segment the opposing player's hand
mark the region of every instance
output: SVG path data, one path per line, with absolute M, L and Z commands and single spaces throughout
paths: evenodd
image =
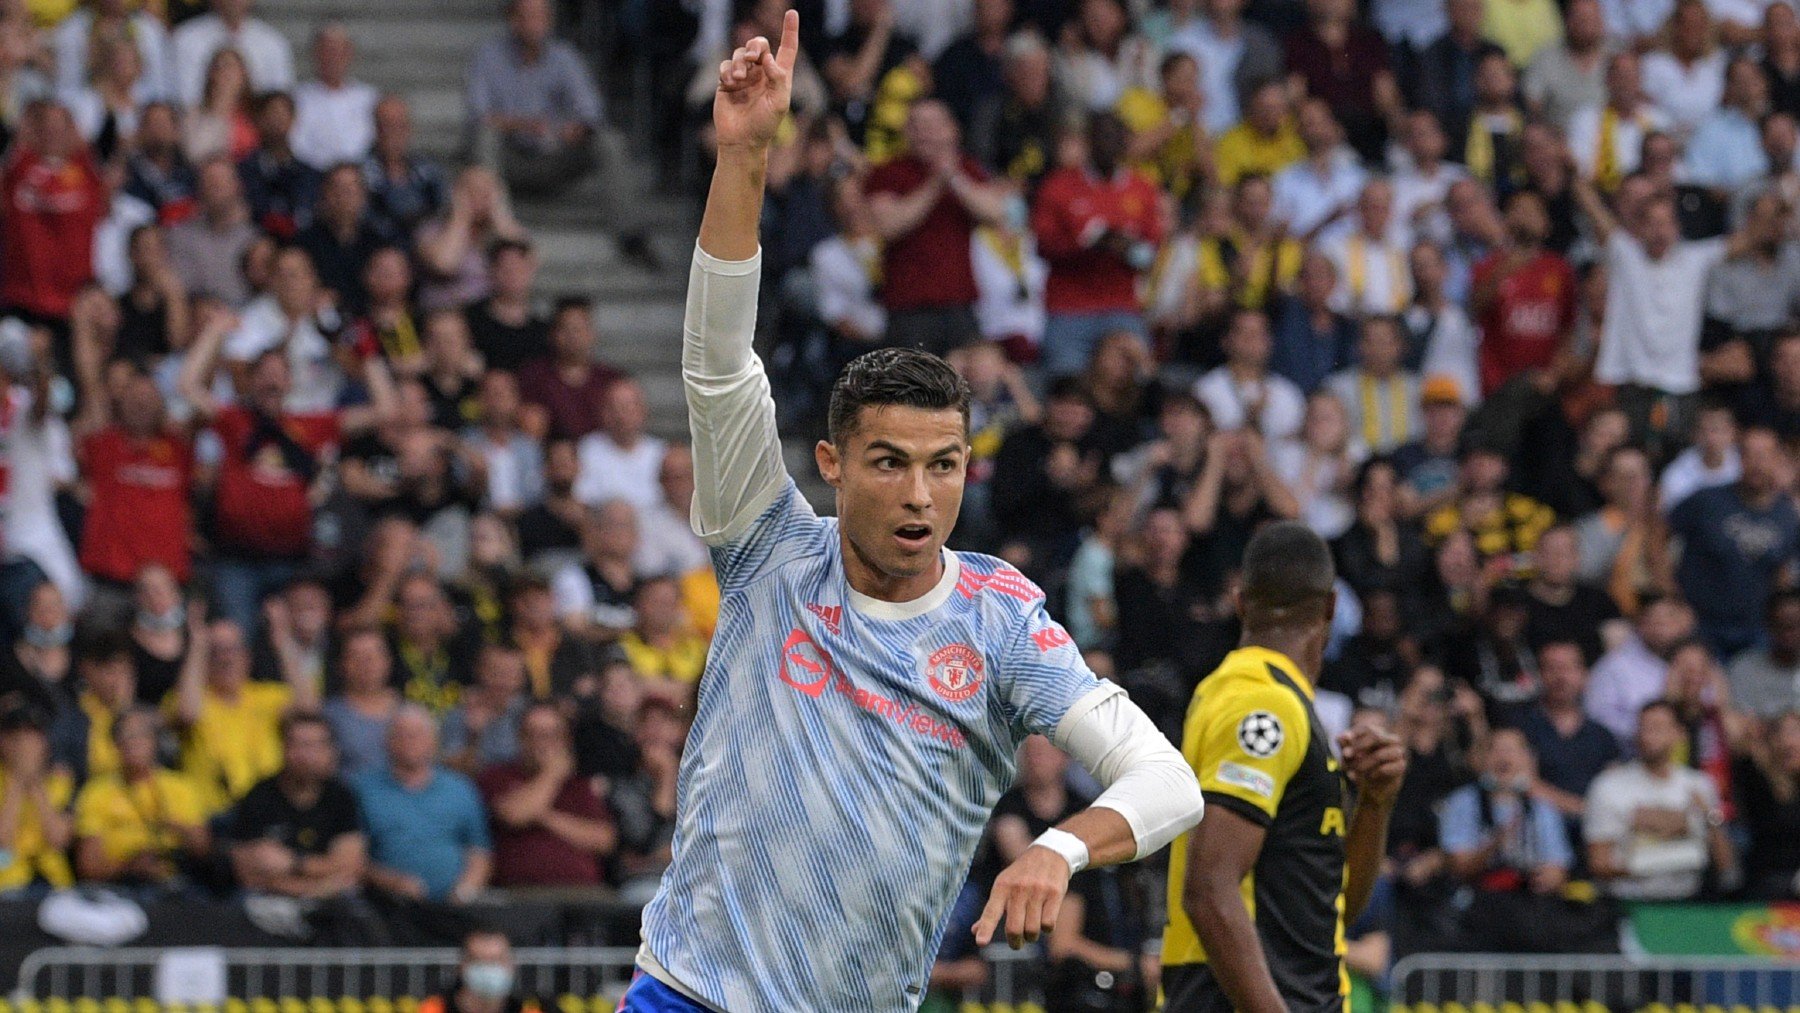
M 713 114 L 717 142 L 720 147 L 745 147 L 762 150 L 768 147 L 789 107 L 793 72 L 798 52 L 798 13 L 790 9 L 786 15 L 779 50 L 772 50 L 768 40 L 760 35 L 735 51 L 731 58 L 721 63 Z
M 1392 733 L 1363 725 L 1339 736 L 1340 753 L 1347 775 L 1357 787 L 1361 798 L 1378 803 L 1392 802 L 1399 789 L 1407 766 L 1407 753 L 1397 736 Z
M 982 915 L 972 929 L 978 945 L 985 946 L 991 942 L 1002 925 L 1009 945 L 1015 950 L 1049 932 L 1054 928 L 1071 875 L 1068 859 L 1047 848 L 1035 845 L 1029 848 L 997 877 Z

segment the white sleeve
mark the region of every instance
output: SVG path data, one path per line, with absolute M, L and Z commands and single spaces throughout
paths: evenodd
M 1117 684 L 1107 683 L 1091 691 L 1071 708 L 1056 728 L 1051 740 L 1088 770 L 1105 788 L 1092 807 L 1116 810 L 1131 828 L 1138 847 L 1133 860 L 1152 855 L 1199 822 L 1204 804 L 1198 780 L 1183 756 Z
M 770 386 L 761 362 L 752 352 L 760 279 L 761 253 L 746 261 L 721 261 L 696 247 L 686 308 L 682 362 L 696 480 L 690 519 L 694 532 L 713 546 L 731 541 L 772 502 L 784 487 L 785 473 Z
M 552 580 L 552 595 L 558 618 L 566 618 L 572 615 L 586 617 L 591 614 L 594 604 L 592 589 L 579 566 L 569 565 L 559 570 Z

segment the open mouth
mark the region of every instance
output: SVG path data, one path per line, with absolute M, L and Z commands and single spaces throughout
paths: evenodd
M 929 542 L 931 534 L 931 529 L 929 525 L 921 524 L 909 524 L 898 527 L 895 532 L 895 538 L 904 548 L 915 551 L 925 548 Z

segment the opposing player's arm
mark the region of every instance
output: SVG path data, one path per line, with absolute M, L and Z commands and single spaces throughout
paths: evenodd
M 1357 789 L 1357 798 L 1346 837 L 1345 917 L 1347 921 L 1356 919 L 1367 905 L 1386 853 L 1387 834 L 1394 803 L 1407 766 L 1407 752 L 1396 735 L 1364 726 L 1343 734 L 1339 739 L 1340 752 L 1346 773 Z
M 758 229 L 763 201 L 769 146 L 789 106 L 792 71 L 798 51 L 798 14 L 789 11 L 778 52 L 763 38 L 754 39 L 721 64 L 713 114 L 719 150 L 691 274 L 684 327 L 682 368 L 697 479 L 691 518 L 697 533 L 715 545 L 731 540 L 774 500 L 784 486 L 785 476 L 768 379 L 752 350 L 761 267 Z
M 1280 1013 L 1287 1008 L 1275 985 L 1255 927 L 1241 896 L 1241 883 L 1258 862 L 1267 827 L 1235 809 L 1214 804 L 1189 839 L 1182 905 L 1206 953 L 1207 961 L 1233 1008 L 1241 1013 Z

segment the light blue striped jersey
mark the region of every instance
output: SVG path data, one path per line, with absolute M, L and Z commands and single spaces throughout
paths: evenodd
M 922 599 L 897 605 L 868 599 L 848 587 L 836 519 L 820 519 L 785 476 L 784 488 L 742 536 L 712 550 L 723 596 L 720 615 L 680 773 L 673 863 L 644 915 L 645 965 L 706 1002 L 730 1013 L 831 1013 L 910 1010 L 919 1006 L 944 926 L 993 805 L 1013 781 L 1015 748 L 1028 733 L 1050 734 L 1075 703 L 1101 687 L 1062 628 L 1045 614 L 1041 590 L 994 557 L 947 552 L 945 578 Z

